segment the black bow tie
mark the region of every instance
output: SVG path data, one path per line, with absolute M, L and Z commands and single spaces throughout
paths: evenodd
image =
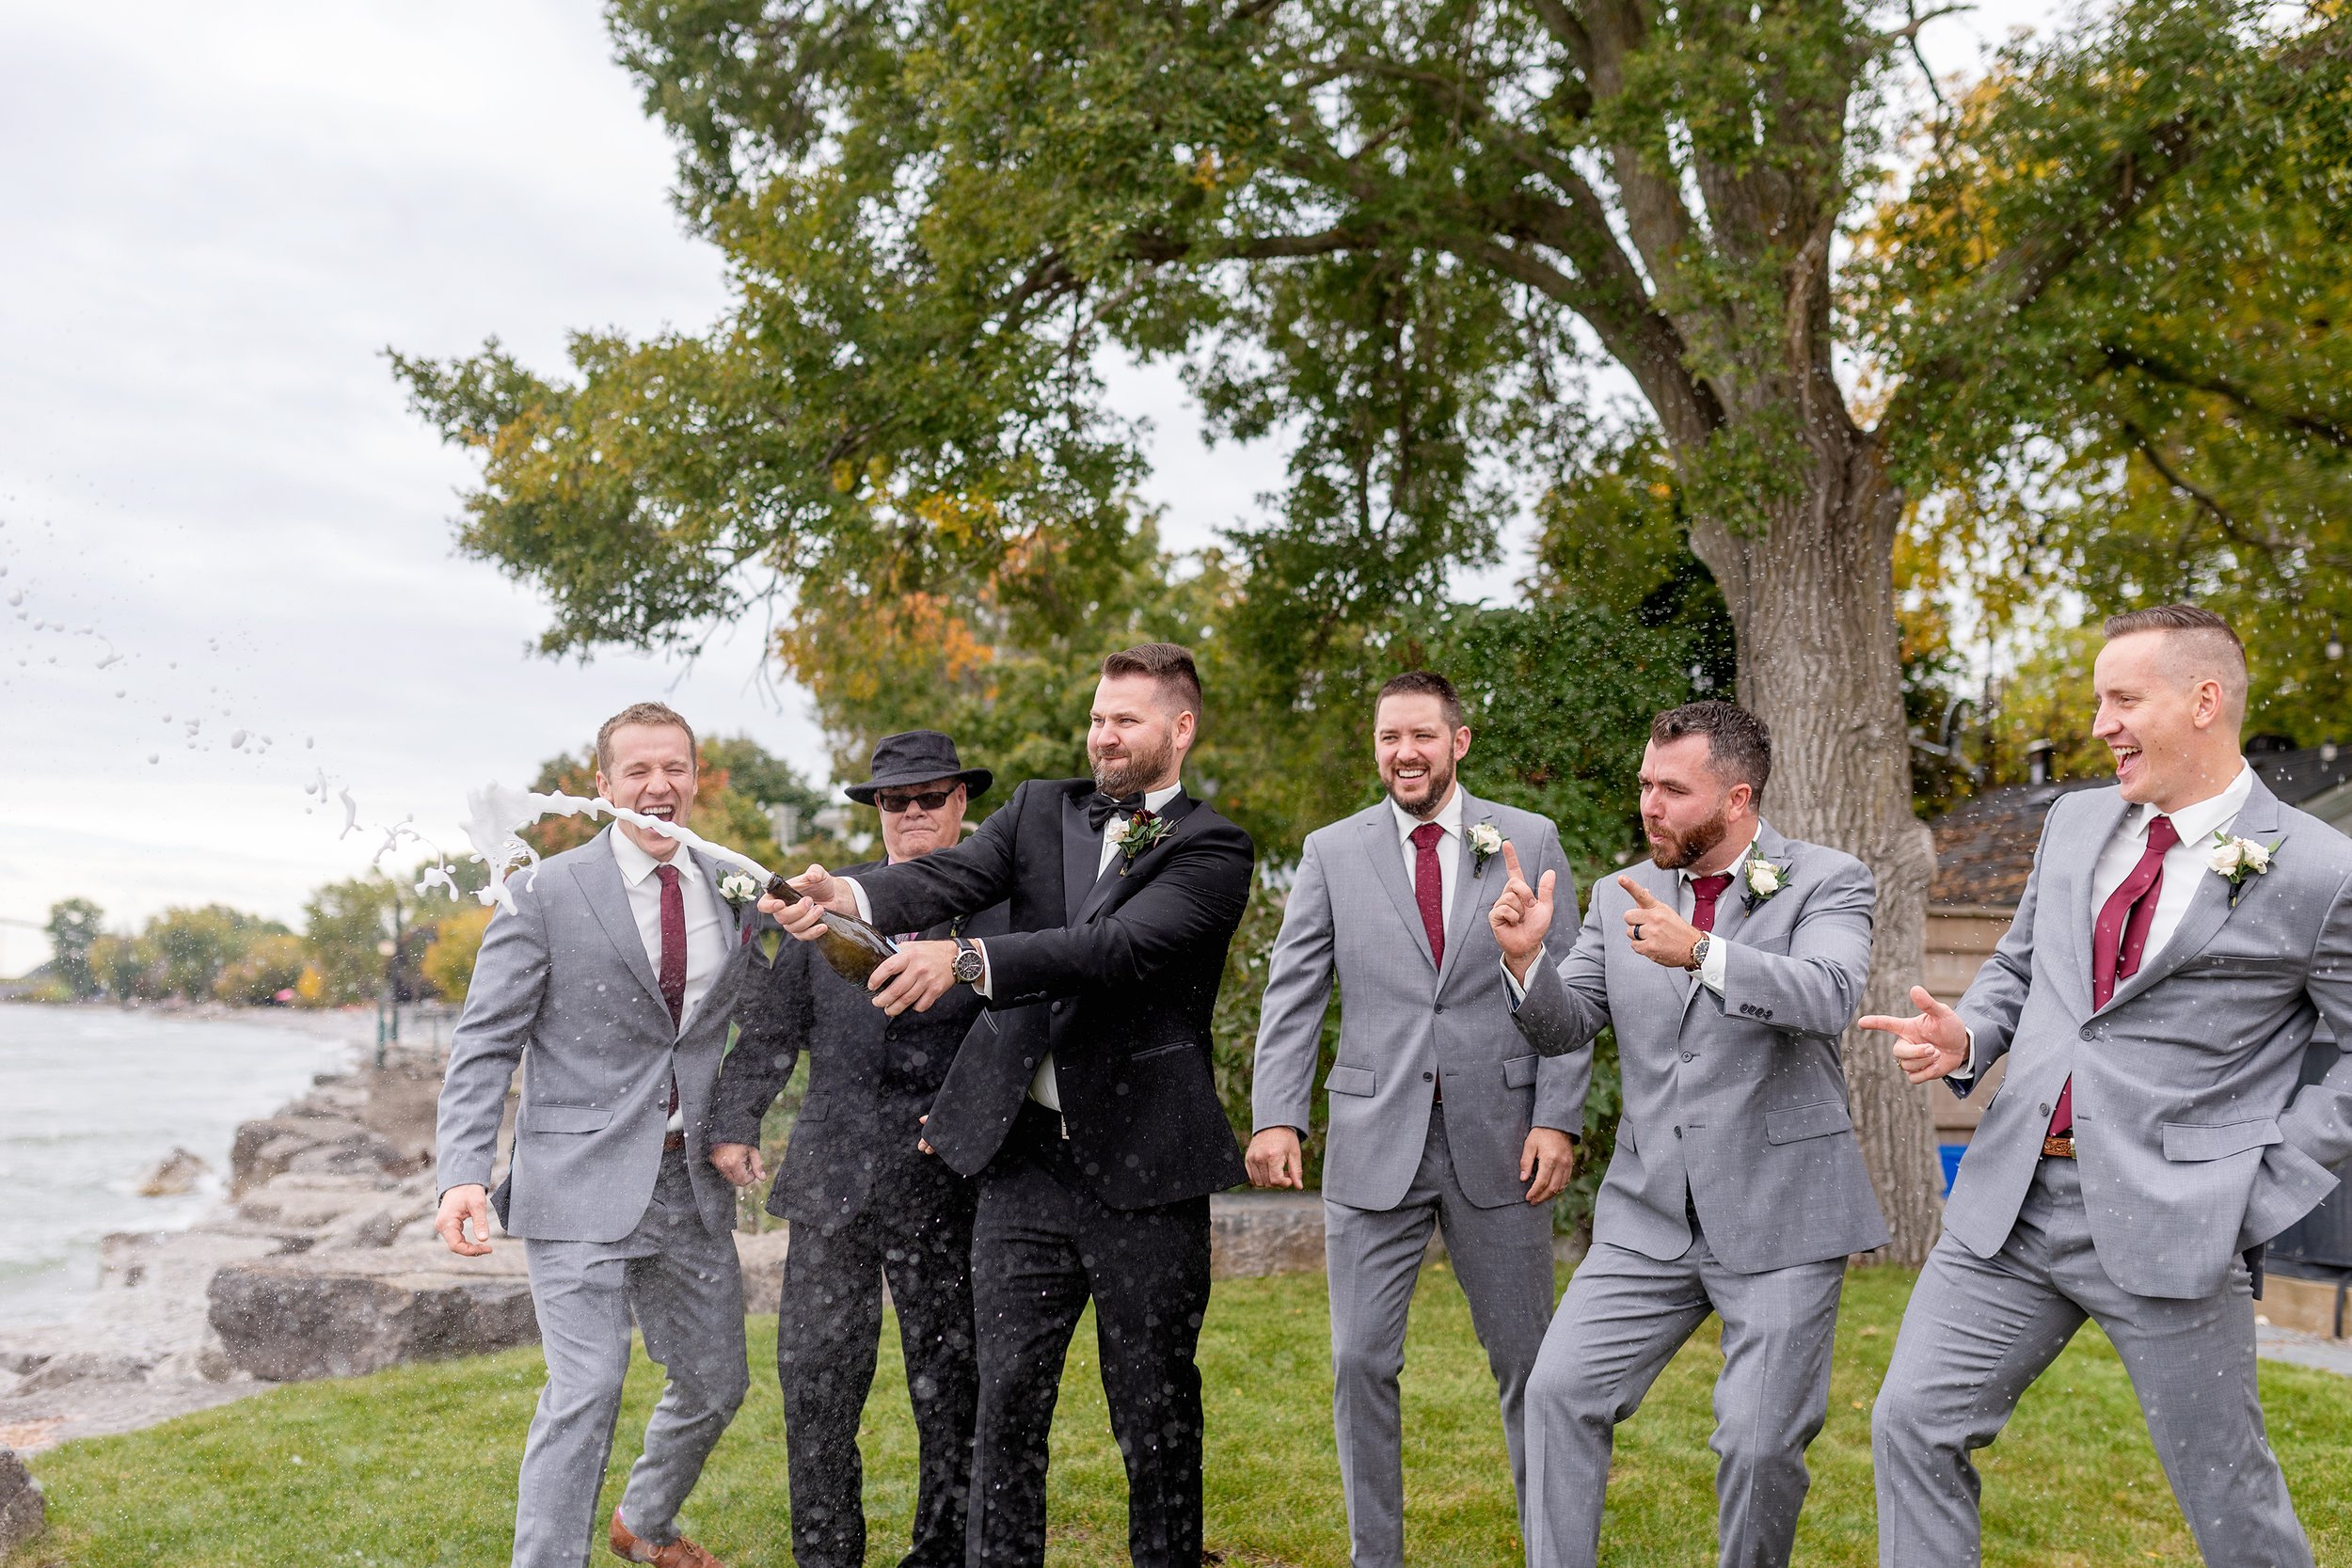
M 1085 805 L 1091 830 L 1099 832 L 1113 815 L 1136 813 L 1144 809 L 1145 796 L 1138 794 L 1125 798 L 1114 798 L 1098 790 L 1089 797 Z

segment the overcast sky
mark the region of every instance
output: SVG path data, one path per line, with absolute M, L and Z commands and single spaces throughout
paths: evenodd
M 344 811 L 304 792 L 323 771 L 377 830 L 408 816 L 453 851 L 466 789 L 490 780 L 520 784 L 625 702 L 660 695 L 710 733 L 748 732 L 819 777 L 826 760 L 804 697 L 764 679 L 757 625 L 717 636 L 694 664 L 610 653 L 585 664 L 546 661 L 528 651 L 546 617 L 530 593 L 452 549 L 450 520 L 471 467 L 406 411 L 381 351 L 461 355 L 495 333 L 530 364 L 558 370 L 568 328 L 697 329 L 726 303 L 714 252 L 684 236 L 666 198 L 672 163 L 587 0 L 303 6 L 121 0 L 105 7 L 0 3 L 0 975 L 20 973 L 47 956 L 37 925 L 55 899 L 84 895 L 126 927 L 167 905 L 223 900 L 294 923 L 310 887 L 366 868 L 382 832 L 342 833 Z M 1152 498 L 1167 506 L 1171 544 L 1201 545 L 1281 482 L 1279 449 L 1204 449 L 1172 371 L 1119 371 L 1115 400 L 1154 422 Z M 1995 30 L 2043 12 L 2003 0 L 1930 34 L 1938 69 L 1961 67 Z

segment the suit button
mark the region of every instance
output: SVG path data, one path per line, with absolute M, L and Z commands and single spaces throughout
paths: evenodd
M 1694 1060 L 1695 1053 L 1680 1053 L 1680 1059 L 1685 1063 Z
M 1425 1071 L 1422 1075 L 1422 1081 L 1426 1083 L 1434 1081 L 1434 1073 Z
M 1680 1138 L 1683 1134 L 1683 1130 L 1678 1124 L 1672 1129 L 1675 1137 Z
M 2045 1118 L 2052 1114 L 2052 1106 L 2045 1102 L 2038 1106 L 2038 1114 Z
M 1446 1010 L 1445 1006 L 1440 1003 L 1436 1005 L 1434 1010 L 1436 1014 L 1443 1014 Z
M 2080 1030 L 2080 1038 L 2090 1041 L 2094 1037 L 2093 1027 L 2087 1023 Z
M 1068 1003 L 1066 999 L 1054 1001 L 1050 1010 L 1055 1014 L 1063 1014 L 1067 1009 Z

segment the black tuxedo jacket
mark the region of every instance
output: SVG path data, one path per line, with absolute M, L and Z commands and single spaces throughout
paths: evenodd
M 834 972 L 817 944 L 785 939 L 770 965 L 755 951 L 737 1005 L 738 1037 L 723 1066 L 713 1101 L 710 1141 L 758 1145 L 760 1122 L 805 1051 L 810 1059 L 810 1081 L 767 1203 L 770 1213 L 827 1227 L 856 1218 L 872 1201 L 887 1203 L 929 1192 L 919 1180 L 938 1160 L 919 1152 L 920 1123 L 984 1002 L 967 987 L 956 986 L 927 1013 L 909 1011 L 893 1020 L 873 1005 L 869 991 Z M 994 936 L 1010 928 L 1001 902 L 966 920 L 942 921 L 920 932 L 927 939 Z
M 1255 857 L 1248 833 L 1181 791 L 1162 813 L 1174 826 L 1162 841 L 1097 873 L 1102 839 L 1085 815 L 1090 780 L 1026 782 L 961 845 L 858 876 L 881 929 L 913 929 L 1009 901 L 1010 931 L 987 940 L 992 997 L 948 1071 L 925 1137 L 957 1171 L 977 1175 L 999 1151 L 1042 1056 L 1054 1053 L 1064 1123 L 1080 1168 L 1098 1198 L 1114 1209 L 1142 1209 L 1235 1186 L 1247 1173 L 1214 1085 L 1210 1029 L 1228 946 L 1245 908 Z

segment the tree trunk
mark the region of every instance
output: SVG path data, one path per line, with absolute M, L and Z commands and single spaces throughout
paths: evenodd
M 1715 573 L 1739 637 L 1740 701 L 1765 721 L 1772 736 L 1773 771 L 1762 806 L 1782 832 L 1852 852 L 1872 869 L 1878 891 L 1871 967 L 1862 1012 L 1908 1013 L 1907 990 L 1923 974 L 1926 896 L 1933 862 L 1931 835 L 1913 811 L 1891 557 L 1901 498 L 1888 485 L 1870 437 L 1837 419 L 1832 430 L 1814 432 L 1814 474 L 1803 500 L 1772 509 L 1741 531 L 1709 518 L 1693 529 L 1693 548 Z M 1865 1159 L 1893 1238 L 1886 1259 L 1914 1267 L 1924 1260 L 1940 1229 L 1942 1179 L 1931 1112 L 1937 1087 L 1913 1088 L 1895 1066 L 1884 1036 L 1849 1031 L 1843 1048 L 1854 1117 Z

